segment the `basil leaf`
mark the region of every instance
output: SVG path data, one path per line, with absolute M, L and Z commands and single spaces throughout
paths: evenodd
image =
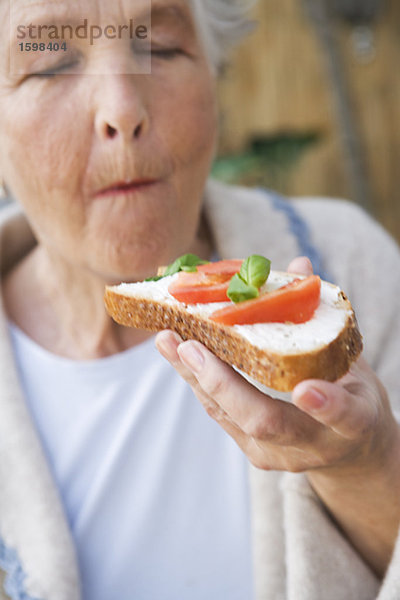
M 156 282 L 163 278 L 163 276 L 154 276 L 156 277 L 151 277 L 144 280 L 146 282 Z
M 182 266 L 181 269 L 181 271 L 188 272 L 195 272 L 197 271 L 197 267 L 195 266 Z
M 203 264 L 208 264 L 209 261 L 202 260 L 197 256 L 193 254 L 187 254 L 182 256 L 177 259 L 170 265 L 166 268 L 164 274 L 160 276 L 156 276 L 145 279 L 146 282 L 156 282 L 165 277 L 169 275 L 172 275 L 181 271 L 190 272 L 197 272 L 197 266 Z
M 264 257 L 259 255 L 250 255 L 243 263 L 240 272 L 241 277 L 248 285 L 260 288 L 267 280 L 270 273 L 271 261 Z
M 234 303 L 237 303 L 256 298 L 259 294 L 257 287 L 247 284 L 242 278 L 239 274 L 235 274 L 231 279 L 230 284 L 228 288 L 227 295 Z
M 196 271 L 197 266 L 202 264 L 206 264 L 210 261 L 205 261 L 201 259 L 197 256 L 193 254 L 185 254 L 177 259 L 170 265 L 169 265 L 165 271 L 164 276 L 169 276 L 184 270 Z

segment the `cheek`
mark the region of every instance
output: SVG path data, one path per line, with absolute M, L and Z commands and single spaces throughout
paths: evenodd
M 84 123 L 76 123 L 79 113 L 67 98 L 60 99 L 60 94 L 54 94 L 45 101 L 36 99 L 34 94 L 27 99 L 22 92 L 19 98 L 7 108 L 7 122 L 2 131 L 3 142 L 7 150 L 4 168 L 4 176 L 11 189 L 20 200 L 33 195 L 37 196 L 59 191 L 74 186 L 81 170 L 77 168 L 84 158 L 83 149 L 71 133 L 71 123 L 75 130 L 78 125 L 80 131 L 84 133 Z M 24 106 L 22 111 L 15 108 Z M 81 140 L 86 139 L 82 133 Z
M 159 141 L 164 153 L 171 157 L 174 165 L 174 174 L 172 181 L 175 193 L 175 208 L 173 220 L 170 227 L 175 239 L 179 238 L 186 244 L 190 243 L 196 234 L 200 209 L 205 185 L 215 153 L 217 133 L 217 111 L 214 81 L 206 74 L 202 75 L 201 71 L 190 78 L 189 83 L 183 79 L 181 85 L 176 87 L 173 92 L 164 89 L 163 98 L 158 121 L 161 125 L 158 130 Z
M 162 120 L 164 126 L 159 129 L 162 133 L 162 141 L 175 161 L 183 165 L 189 165 L 193 168 L 200 167 L 204 162 L 208 165 L 214 153 L 216 143 L 217 125 L 215 91 L 213 83 L 207 75 L 196 77 L 189 83 L 183 83 L 173 93 L 166 91 L 163 97 L 164 101 L 162 105 Z
M 20 89 L 18 102 L 8 102 L 8 114 L 7 125 L 2 129 L 4 146 L 7 150 L 3 174 L 5 181 L 11 192 L 21 203 L 37 235 L 41 240 L 54 245 L 60 239 L 69 244 L 69 239 L 79 236 L 85 221 L 85 216 L 82 203 L 71 201 L 79 196 L 80 183 L 85 163 L 84 140 L 88 138 L 85 131 L 85 123 L 80 112 L 75 109 L 72 99 L 68 94 L 50 94 L 45 98 L 35 99 L 34 93 L 30 98 L 22 97 L 26 90 Z M 16 112 L 14 105 L 25 108 Z M 68 219 L 60 219 L 60 214 L 64 215 Z

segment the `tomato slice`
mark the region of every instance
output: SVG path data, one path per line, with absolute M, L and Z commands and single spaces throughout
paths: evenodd
M 243 261 L 242 259 L 232 259 L 209 263 L 203 265 L 199 265 L 196 272 L 180 272 L 176 280 L 168 288 L 169 293 L 176 299 L 181 302 L 188 304 L 220 302 L 224 302 L 228 301 L 227 292 L 231 278 L 235 273 L 239 272 Z
M 320 302 L 321 279 L 317 276 L 313 275 L 303 279 L 298 279 L 281 288 L 264 294 L 257 298 L 236 304 L 232 304 L 211 314 L 210 319 L 216 322 L 228 325 L 239 325 L 269 322 L 281 322 L 302 323 L 311 319 Z
M 180 272 L 176 280 L 168 288 L 169 293 L 178 301 L 188 304 L 220 302 L 224 302 L 228 301 L 227 292 L 231 278 L 231 274 L 218 274 L 220 273 L 205 274 L 201 272 Z
M 223 274 L 230 275 L 231 277 L 240 271 L 244 259 L 228 259 L 224 260 L 215 262 L 211 262 L 197 267 L 197 270 L 205 274 Z

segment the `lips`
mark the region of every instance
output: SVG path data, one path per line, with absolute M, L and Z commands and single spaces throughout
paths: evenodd
M 108 186 L 97 191 L 95 195 L 100 196 L 120 194 L 125 194 L 142 190 L 153 185 L 159 181 L 155 179 L 138 179 L 134 180 L 118 181 L 113 183 Z

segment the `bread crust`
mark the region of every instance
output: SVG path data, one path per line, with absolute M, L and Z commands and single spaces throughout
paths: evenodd
M 350 311 L 345 325 L 337 337 L 327 345 L 310 352 L 285 355 L 258 348 L 254 346 L 237 333 L 233 327 L 214 322 L 209 319 L 188 314 L 183 304 L 170 304 L 145 298 L 126 296 L 109 287 L 105 293 L 105 305 L 110 316 L 119 324 L 155 332 L 167 329 L 177 332 L 184 340 L 195 339 L 202 343 L 222 360 L 242 371 L 255 380 L 268 387 L 280 391 L 289 392 L 302 380 L 315 378 L 335 381 L 345 375 L 353 361 L 358 357 L 362 350 L 362 339 L 352 307 L 342 291 L 340 295 L 340 308 Z

